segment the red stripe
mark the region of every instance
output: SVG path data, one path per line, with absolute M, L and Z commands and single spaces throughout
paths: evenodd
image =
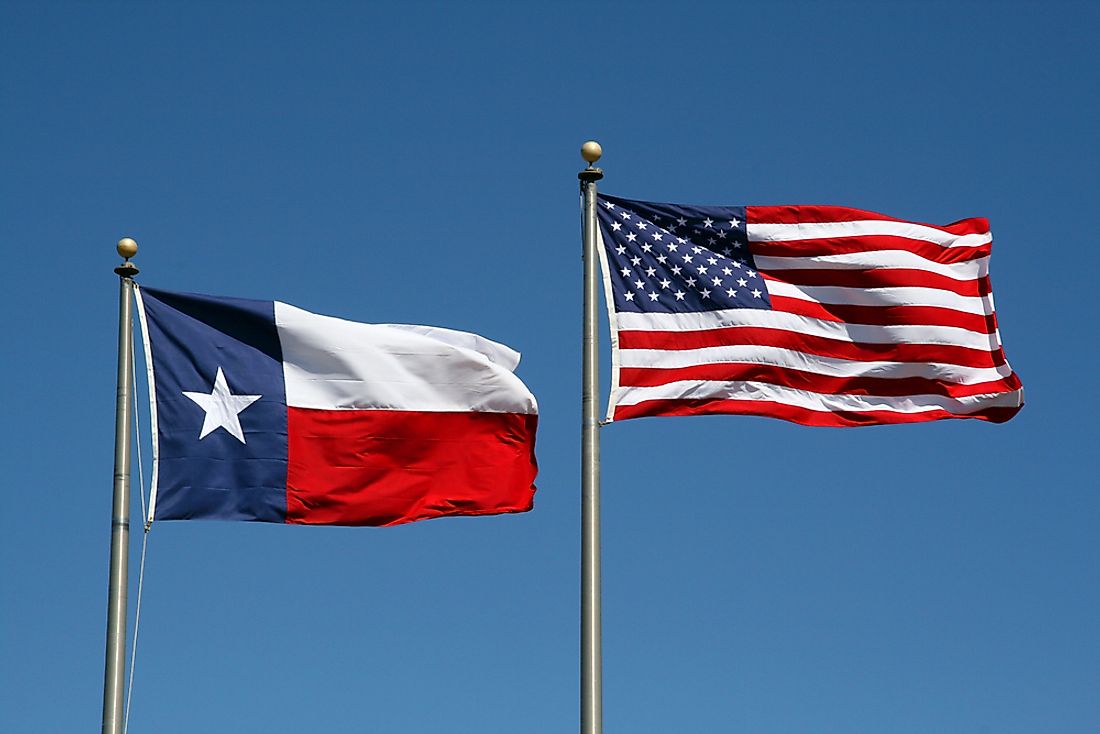
M 910 223 L 912 220 L 904 220 L 874 212 L 852 208 L 826 205 L 787 205 L 783 206 L 746 206 L 746 218 L 749 223 L 810 223 L 878 220 Z M 956 235 L 977 234 L 985 234 L 990 230 L 987 218 L 975 217 L 962 220 L 946 225 L 924 224 L 927 226 Z
M 717 363 L 673 368 L 621 368 L 619 384 L 623 387 L 653 387 L 679 381 L 744 381 L 759 382 L 827 395 L 845 394 L 890 397 L 934 395 L 956 398 L 1015 391 L 1020 388 L 1020 382 L 1014 373 L 1003 379 L 973 384 L 959 384 L 922 377 L 899 377 L 895 378 L 875 376 L 839 377 L 765 364 Z
M 537 415 L 494 413 L 431 413 L 378 410 L 346 410 L 334 411 L 288 408 L 287 523 L 350 525 L 392 525 L 448 515 L 478 515 L 525 511 L 532 508 L 536 467 L 534 452 Z
M 949 264 L 965 262 L 989 256 L 991 251 L 991 243 L 975 246 L 944 247 L 935 243 L 893 235 L 862 235 L 858 236 L 779 241 L 750 240 L 749 249 L 754 256 L 792 257 L 807 257 L 885 251 L 907 251 L 939 264 Z
M 988 277 L 962 281 L 924 270 L 910 269 L 881 269 L 861 270 L 853 269 L 776 269 L 760 273 L 768 279 L 803 286 L 833 286 L 865 289 L 891 287 L 915 287 L 932 288 L 952 292 L 962 296 L 979 297 L 992 293 Z
M 1002 424 L 1018 413 L 1021 407 L 993 407 L 962 415 L 939 409 L 917 413 L 899 413 L 887 411 L 851 412 L 821 412 L 769 401 L 717 400 L 688 401 L 684 400 L 659 400 L 644 402 L 636 405 L 615 407 L 614 420 L 654 416 L 679 416 L 717 414 L 738 414 L 777 418 L 808 426 L 851 427 L 884 424 L 913 423 L 956 418 L 974 418 Z
M 712 347 L 747 345 L 777 347 L 825 357 L 863 361 L 932 362 L 979 368 L 996 367 L 1005 363 L 1003 350 L 987 351 L 952 345 L 914 344 L 879 344 L 857 343 L 777 329 L 761 327 L 729 327 L 702 331 L 619 331 L 619 349 L 691 350 Z
M 941 307 L 927 306 L 873 306 L 822 304 L 784 296 L 770 295 L 773 310 L 842 323 L 872 325 L 920 325 L 958 327 L 979 333 L 991 334 L 996 331 L 996 315 L 982 315 L 967 313 Z

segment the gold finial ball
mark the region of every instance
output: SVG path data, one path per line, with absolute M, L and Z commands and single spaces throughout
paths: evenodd
M 118 254 L 127 260 L 131 258 L 138 252 L 138 245 L 134 239 L 128 237 L 119 240 L 116 247 Z
M 581 154 L 583 159 L 590 164 L 594 163 L 599 160 L 602 155 L 602 147 L 598 142 L 590 140 L 584 143 L 581 148 Z

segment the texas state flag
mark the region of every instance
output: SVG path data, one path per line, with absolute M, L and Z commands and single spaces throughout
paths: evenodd
M 536 468 L 534 449 L 537 420 L 536 399 L 514 373 L 519 353 L 474 334 L 424 326 L 365 324 L 314 314 L 281 302 L 246 300 L 137 288 L 136 294 L 149 374 L 154 440 L 154 465 L 149 520 L 208 518 L 302 524 L 391 525 L 448 515 L 478 515 L 528 511 L 532 506 Z

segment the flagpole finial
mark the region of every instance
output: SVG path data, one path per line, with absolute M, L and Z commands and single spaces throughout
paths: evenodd
M 125 262 L 113 270 L 122 277 L 131 277 L 139 272 L 138 267 L 129 261 L 138 252 L 138 246 L 135 240 L 128 237 L 119 240 L 116 246 L 117 253 L 124 258 Z
M 589 140 L 582 144 L 581 149 L 581 156 L 589 165 L 582 171 L 578 175 L 583 184 L 598 181 L 603 177 L 602 169 L 593 166 L 594 163 L 599 160 L 602 154 L 602 146 L 597 142 L 593 140 Z
M 597 141 L 589 140 L 582 144 L 581 151 L 582 158 L 588 163 L 590 168 L 595 162 L 599 160 L 602 155 L 602 147 Z

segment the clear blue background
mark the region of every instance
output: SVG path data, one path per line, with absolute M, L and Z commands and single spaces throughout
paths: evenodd
M 639 419 L 603 430 L 605 726 L 608 732 L 1100 732 L 1100 495 L 1095 478 L 1096 306 L 1100 14 L 1093 3 L 1006 3 L 55 3 L 0 3 L 0 239 L 2 243 L 3 511 L 0 515 L 0 731 L 93 732 L 100 726 L 111 488 L 117 299 L 115 240 L 128 234 L 139 241 L 140 281 L 165 288 L 286 301 L 314 311 L 365 321 L 426 323 L 476 331 L 524 352 L 519 372 L 541 401 L 537 508 L 527 515 L 431 521 L 392 529 L 309 528 L 227 523 L 162 523 L 151 532 L 131 732 L 569 732 L 577 729 L 579 579 L 580 255 L 576 172 L 582 140 L 603 142 L 604 190 L 621 196 L 701 204 L 838 203 L 936 223 L 987 215 L 996 234 L 992 273 L 1007 354 L 1026 385 L 1028 406 L 1005 426 L 966 421 L 855 430 L 810 429 L 758 418 Z

